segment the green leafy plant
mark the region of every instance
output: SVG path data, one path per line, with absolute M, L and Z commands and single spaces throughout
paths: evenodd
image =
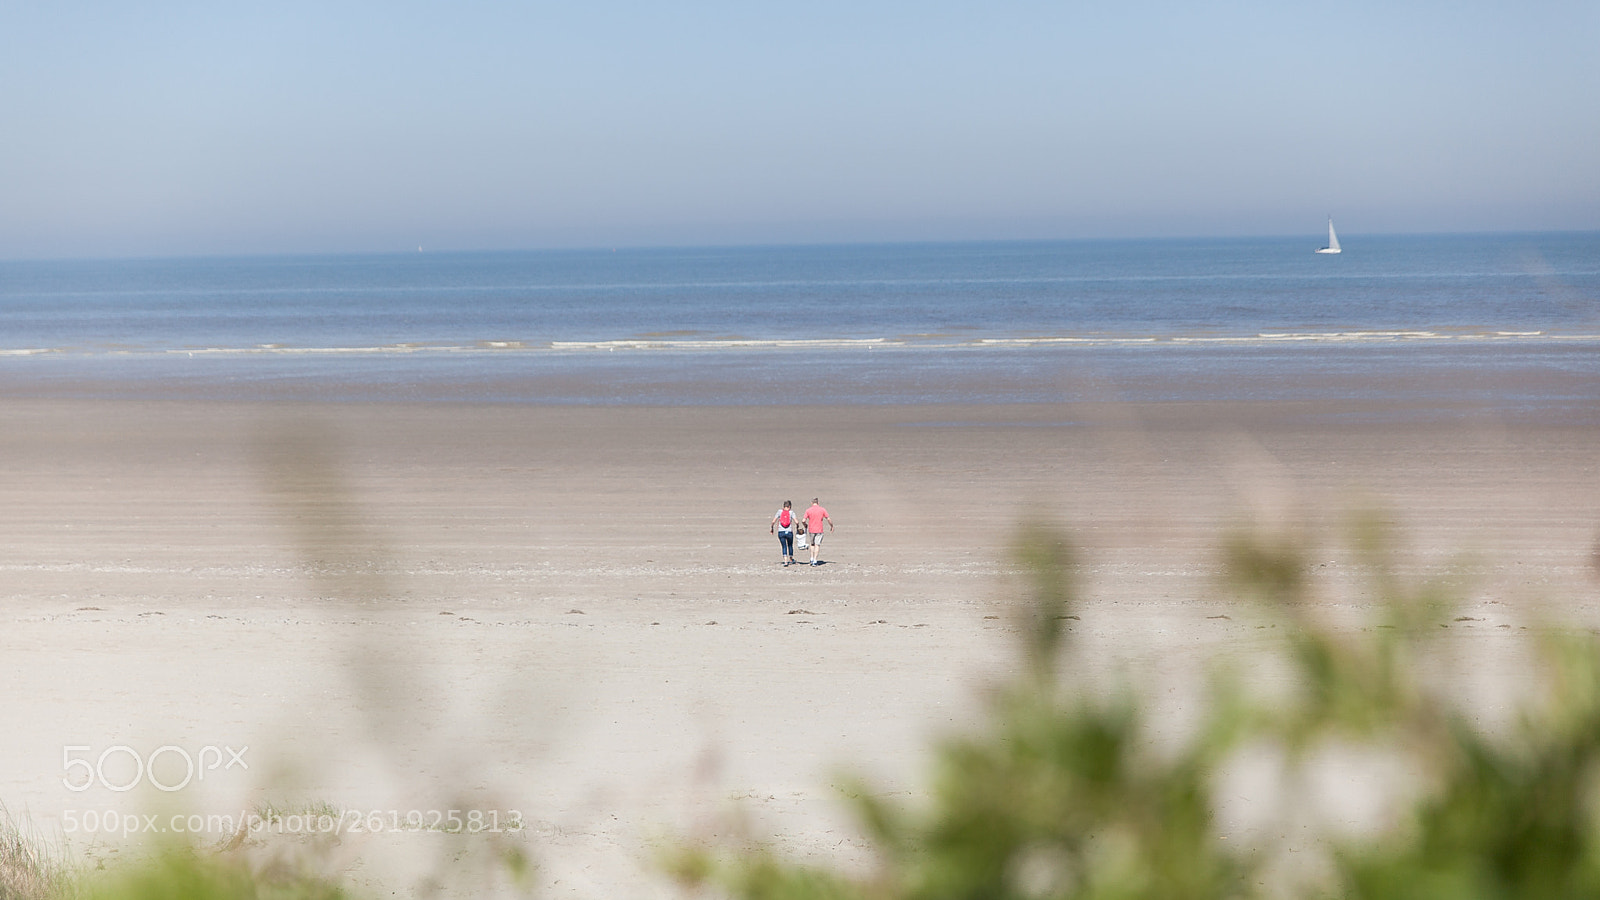
M 73 895 L 88 900 L 166 900 L 173 897 L 188 900 L 340 900 L 354 896 L 347 886 L 333 878 L 319 875 L 310 867 L 283 860 L 254 865 L 243 855 L 202 850 L 183 843 L 165 843 L 152 848 L 152 852 L 129 864 L 77 883 Z
M 1360 628 L 1323 623 L 1299 544 L 1242 532 L 1224 545 L 1229 593 L 1279 641 L 1262 651 L 1288 673 L 1286 691 L 1257 691 L 1233 669 L 1219 665 L 1209 674 L 1199 724 L 1174 747 L 1155 740 L 1147 702 L 1131 682 L 1111 691 L 1087 689 L 1060 674 L 1075 650 L 1063 625 L 1077 604 L 1071 581 L 1072 557 L 1060 535 L 1038 527 L 1023 536 L 1021 558 L 1032 572 L 1033 590 L 1020 610 L 1022 673 L 992 692 L 984 728 L 938 746 L 927 802 L 911 808 L 883 801 L 861 784 L 848 797 L 875 854 L 867 873 L 785 860 L 761 844 L 691 846 L 671 857 L 668 868 L 690 889 L 752 900 L 1030 898 L 1240 898 L 1266 896 L 1385 898 L 1544 898 L 1600 896 L 1600 649 L 1591 635 L 1538 631 L 1536 688 L 1514 727 L 1492 731 L 1476 726 L 1451 678 L 1450 594 L 1436 585 L 1404 586 L 1384 563 L 1391 536 L 1371 526 L 1358 531 L 1356 546 L 1366 561 L 1376 617 Z M 1315 804 L 1303 793 L 1332 747 L 1414 776 L 1392 819 L 1353 836 L 1330 828 L 1317 834 L 1315 859 L 1291 865 L 1287 848 L 1274 840 L 1230 841 L 1219 823 L 1218 784 L 1225 771 L 1244 764 L 1251 749 L 1269 748 L 1284 790 L 1260 801 L 1291 810 Z

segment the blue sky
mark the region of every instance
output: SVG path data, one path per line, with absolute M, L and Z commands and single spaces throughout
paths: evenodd
M 738 3 L 280 2 L 0 2 L 0 258 L 687 244 L 1319 233 L 1331 212 L 1345 232 L 1600 229 L 1600 2 L 1173 3 L 885 2 Z

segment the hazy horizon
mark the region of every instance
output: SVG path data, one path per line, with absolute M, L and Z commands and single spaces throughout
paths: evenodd
M 1309 231 L 1278 234 L 1185 234 L 1132 236 L 1114 235 L 1072 237 L 960 238 L 942 239 L 828 240 L 769 242 L 764 241 L 704 243 L 680 242 L 593 244 L 451 248 L 410 248 L 281 250 L 174 253 L 137 253 L 16 257 L 0 257 L 0 263 L 134 262 L 139 261 L 275 258 L 364 257 L 435 255 L 480 255 L 558 253 L 599 253 L 629 251 L 696 251 L 872 247 L 1008 244 L 1071 244 L 1103 242 L 1107 244 L 1237 242 L 1270 240 L 1299 241 L 1311 249 L 1326 244 L 1326 222 Z M 1342 245 L 1365 239 L 1480 237 L 1500 236 L 1538 238 L 1565 234 L 1580 235 L 1600 233 L 1600 229 L 1555 229 L 1508 231 L 1439 231 L 1349 232 L 1335 220 Z
M 985 5 L 878 3 L 767 10 L 708 0 L 668 9 L 603 3 L 574 8 L 483 2 L 452 5 L 351 3 L 222 9 L 170 1 L 137 10 L 88 2 L 0 6 L 0 198 L 0 259 L 239 255 L 1020 240 L 1321 236 L 1329 213 L 1347 235 L 1600 230 L 1599 91 L 1600 6 L 1572 1 L 1521 6 L 1348 3 L 1333 9 L 1238 3 L 1201 9 L 1146 2 L 1093 11 L 1022 2 Z

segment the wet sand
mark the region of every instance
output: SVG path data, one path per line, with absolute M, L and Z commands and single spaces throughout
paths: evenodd
M 210 813 L 306 802 L 355 811 L 520 813 L 528 829 L 502 838 L 530 846 L 548 896 L 670 896 L 650 867 L 650 845 L 663 835 L 723 832 L 734 807 L 790 852 L 860 858 L 860 846 L 832 792 L 843 770 L 863 771 L 887 793 L 915 793 L 928 738 L 972 723 L 981 685 L 1013 669 L 1010 606 L 1022 581 L 1008 550 L 1022 520 L 1056 522 L 1081 549 L 1079 642 L 1153 679 L 1174 678 L 1255 639 L 1217 588 L 1216 546 L 1225 530 L 1253 521 L 1306 536 L 1326 604 L 1357 616 L 1367 601 L 1340 537 L 1353 511 L 1379 510 L 1403 538 L 1395 559 L 1403 576 L 1462 578 L 1475 622 L 1456 625 L 1462 640 L 1497 647 L 1498 626 L 1522 622 L 1539 603 L 1586 623 L 1600 612 L 1592 555 L 1600 522 L 1600 431 L 1556 421 L 1505 423 L 1491 416 L 1425 417 L 1349 404 L 1350 426 L 1331 405 L 1264 404 L 755 407 L 544 407 L 523 405 L 0 400 L 0 684 L 0 804 L 91 860 L 124 844 L 82 828 L 84 813 L 178 807 Z M 493 839 L 416 832 L 345 835 L 338 851 L 356 878 L 407 892 L 432 865 Z M 217 769 L 177 791 L 111 790 L 128 760 L 168 746 L 160 775 L 174 784 L 171 764 L 206 747 L 247 748 L 248 768 Z M 767 522 L 785 498 L 802 508 L 816 495 L 835 518 L 818 567 L 783 568 Z M 107 777 L 73 792 L 68 758 L 101 759 Z

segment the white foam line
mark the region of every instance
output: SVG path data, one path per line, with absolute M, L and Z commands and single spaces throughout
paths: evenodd
M 157 352 L 167 355 L 275 355 L 404 354 L 461 350 L 471 348 L 449 347 L 433 347 L 411 344 L 358 347 L 290 347 L 275 345 L 263 345 L 245 348 L 216 347 L 185 349 L 168 349 Z M 128 351 L 115 351 L 121 353 L 135 353 Z
M 53 354 L 122 357 L 177 356 L 200 357 L 289 356 L 360 356 L 622 351 L 681 352 L 787 350 L 911 349 L 916 350 L 1056 347 L 1183 346 L 1208 345 L 1259 345 L 1300 343 L 1499 342 L 1600 342 L 1600 334 L 1554 334 L 1541 331 L 1492 331 L 1452 334 L 1421 330 L 1397 331 L 1311 332 L 1264 332 L 1253 335 L 1169 336 L 1116 337 L 1112 336 L 1048 336 L 962 339 L 943 336 L 918 336 L 883 338 L 771 339 L 636 339 L 534 342 L 514 340 L 481 340 L 468 344 L 401 343 L 375 346 L 306 347 L 266 344 L 244 347 L 208 347 L 173 349 L 108 349 L 99 351 L 68 348 L 0 348 L 0 358 L 37 356 Z
M 864 339 L 737 339 L 715 340 L 621 340 L 599 341 L 554 341 L 549 345 L 552 350 L 678 350 L 751 349 L 813 349 L 903 346 L 904 342 L 881 338 Z
M 985 338 L 972 342 L 978 345 L 991 346 L 1028 346 L 1060 344 L 1102 345 L 1145 344 L 1157 342 L 1159 339 L 1151 337 L 1133 338 L 1090 337 L 1034 337 L 1030 338 Z
M 1303 333 L 1294 332 L 1278 333 L 1261 333 L 1259 338 L 1267 340 L 1355 341 L 1364 340 L 1430 340 L 1449 339 L 1448 336 L 1428 331 L 1362 331 L 1356 332 Z
M 990 338 L 973 341 L 970 345 L 995 346 L 1082 345 L 1087 346 L 1107 346 L 1162 343 L 1186 345 L 1195 344 L 1253 344 L 1307 342 L 1349 343 L 1368 342 L 1437 341 L 1500 341 L 1530 338 L 1550 339 L 1559 337 L 1570 340 L 1595 340 L 1595 336 L 1575 335 L 1569 336 L 1549 335 L 1541 331 L 1509 332 L 1503 331 L 1452 335 L 1419 330 L 1415 331 L 1301 332 L 1266 332 L 1253 335 L 1186 336 L 1130 338 L 1086 337 Z M 956 346 L 927 344 L 918 346 Z

